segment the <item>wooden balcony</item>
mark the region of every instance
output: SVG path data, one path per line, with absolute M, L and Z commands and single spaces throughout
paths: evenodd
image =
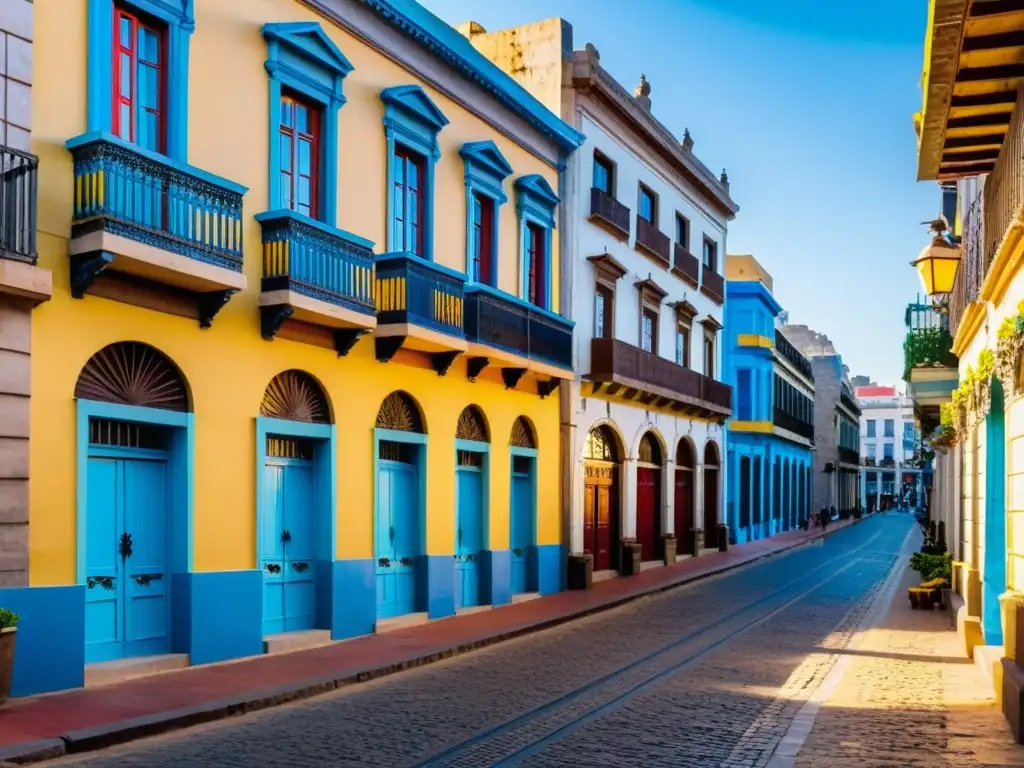
M 374 263 L 371 242 L 287 210 L 276 210 L 257 215 L 263 233 L 263 272 L 260 301 L 262 335 L 268 339 L 273 338 L 285 323 L 302 323 L 326 329 L 333 335 L 334 346 L 339 355 L 345 355 L 362 335 L 376 327 L 376 310 L 374 302 Z
M 377 360 L 388 362 L 401 347 L 444 356 L 449 365 L 453 355 L 467 351 L 463 321 L 465 275 L 407 252 L 398 252 L 376 256 L 375 304 L 377 312 L 377 326 L 375 330 Z
M 477 372 L 485 365 L 501 365 L 506 384 L 528 372 L 551 378 L 569 378 L 573 371 L 572 350 L 573 323 L 555 314 L 531 305 L 488 286 L 471 284 L 465 290 L 464 326 L 469 355 Z
M 697 258 L 684 247 L 678 243 L 674 243 L 672 272 L 677 276 L 697 289 L 699 282 L 699 263 Z
M 671 250 L 671 241 L 669 237 L 660 231 L 656 225 L 643 218 L 638 214 L 636 218 L 636 248 L 648 254 L 665 266 L 670 266 Z
M 630 232 L 630 209 L 612 196 L 595 187 L 591 191 L 591 201 L 590 220 L 599 225 L 620 239 L 628 239 Z
M 693 415 L 722 421 L 731 415 L 732 389 L 727 385 L 617 339 L 593 338 L 591 344 L 591 371 L 585 378 L 595 384 L 595 390 L 648 406 L 668 408 L 682 415 Z
M 52 276 L 50 270 L 36 267 L 37 255 L 36 241 L 38 204 L 38 157 L 0 144 L 0 295 L 26 299 L 35 304 L 48 300 L 52 294 Z
M 775 347 L 776 353 L 792 365 L 796 370 L 810 381 L 814 381 L 813 369 L 809 361 L 785 336 L 780 330 L 775 330 Z
M 814 425 L 797 418 L 776 406 L 773 415 L 773 423 L 778 427 L 789 432 L 791 432 L 812 442 L 814 441 Z
M 720 306 L 724 304 L 724 280 L 723 276 L 705 266 L 702 272 L 702 283 L 700 289 L 701 292 L 713 301 Z
M 72 296 L 80 299 L 88 292 L 133 303 L 138 296 L 156 293 L 157 286 L 194 298 L 200 324 L 205 328 L 233 294 L 247 286 L 243 273 L 242 202 L 246 187 L 138 147 L 108 134 L 95 132 L 72 139 L 65 144 L 72 153 L 74 176 L 74 205 L 69 248 Z M 127 276 L 133 280 L 127 286 L 101 291 L 93 284 L 101 272 Z

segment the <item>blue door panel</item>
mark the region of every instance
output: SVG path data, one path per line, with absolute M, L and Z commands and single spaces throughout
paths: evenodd
M 458 507 L 455 550 L 456 574 L 456 587 L 455 591 L 456 609 L 476 606 L 480 604 L 480 593 L 479 563 L 483 546 L 482 505 L 482 474 L 476 467 L 458 467 L 457 472 L 457 501 Z
M 297 631 L 311 629 L 315 622 L 315 584 L 313 524 L 315 501 L 314 497 L 313 468 L 310 462 L 291 462 L 284 468 L 284 487 L 283 542 L 284 564 L 283 574 L 284 587 L 285 631 Z
M 535 519 L 532 476 L 528 473 L 513 473 L 511 488 L 511 526 L 510 537 L 511 559 L 511 594 L 520 594 L 530 591 L 528 562 L 531 549 L 535 544 Z
M 118 493 L 119 461 L 91 457 L 88 461 L 87 494 L 86 568 L 86 662 L 90 663 L 123 657 L 123 623 L 121 615 L 122 604 L 118 597 L 121 591 L 121 559 L 118 553 L 118 545 L 120 534 Z
M 392 517 L 395 504 L 394 493 L 394 477 L 395 471 L 382 463 L 378 471 L 378 495 L 375 526 L 375 577 L 377 588 L 377 618 L 387 618 L 397 615 L 397 604 L 395 576 L 391 566 L 395 558 L 393 539 L 395 531 Z
M 261 566 L 264 580 L 263 601 L 263 633 L 268 634 L 284 631 L 285 614 L 284 610 L 283 547 L 280 539 L 283 528 L 283 465 L 268 462 L 264 469 L 263 488 L 263 510 L 259 533 L 260 541 Z
M 377 599 L 377 618 L 386 618 L 408 614 L 415 610 L 415 559 L 419 542 L 418 515 L 417 473 L 414 465 L 401 462 L 381 461 L 378 470 L 378 494 L 375 532 Z

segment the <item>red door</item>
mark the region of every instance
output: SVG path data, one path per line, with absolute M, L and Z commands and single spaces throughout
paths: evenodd
M 675 473 L 675 494 L 674 507 L 675 535 L 678 541 L 682 541 L 693 527 L 693 470 L 677 469 Z
M 637 486 L 636 519 L 637 540 L 641 547 L 641 557 L 644 562 L 658 558 L 657 537 L 657 480 L 658 470 L 642 467 L 637 469 Z
M 704 473 L 704 528 L 706 536 L 717 536 L 718 477 L 718 468 L 705 468 Z
M 617 537 L 613 504 L 613 496 L 615 492 L 614 471 L 611 467 L 596 467 L 587 474 L 584 490 L 584 518 L 583 522 L 584 552 L 593 554 L 593 571 L 609 570 L 615 565 L 612 548 L 613 543 Z

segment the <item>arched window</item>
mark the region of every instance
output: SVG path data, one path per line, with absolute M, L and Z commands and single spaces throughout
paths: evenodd
M 704 462 L 705 468 L 718 468 L 720 465 L 720 456 L 717 444 L 710 440 L 705 446 L 704 457 Z
M 584 452 L 584 459 L 610 461 L 618 461 L 617 439 L 611 429 L 604 424 L 591 430 L 588 434 Z
M 684 438 L 679 441 L 676 454 L 676 464 L 677 468 L 693 469 L 695 460 L 694 452 L 692 444 L 689 439 Z
M 118 342 L 105 347 L 91 357 L 81 371 L 75 386 L 75 398 L 126 405 L 155 408 L 183 412 L 191 411 L 187 384 L 176 365 L 163 353 L 151 346 L 137 342 Z
M 456 438 L 479 442 L 489 442 L 489 431 L 483 414 L 477 406 L 469 405 L 461 413 L 458 420 L 456 432 Z
M 331 419 L 329 403 L 326 394 L 318 382 L 309 374 L 299 370 L 287 370 L 275 376 L 266 389 L 260 409 L 261 416 L 286 420 L 313 423 L 330 423 Z
M 663 463 L 660 445 L 657 439 L 652 433 L 648 432 L 641 439 L 638 450 L 638 460 L 643 463 L 651 464 L 660 466 Z
M 395 391 L 388 395 L 384 400 L 378 413 L 376 424 L 377 428 L 425 434 L 426 431 L 418 405 L 412 397 L 403 391 Z
M 510 440 L 510 446 L 524 448 L 537 448 L 537 443 L 533 428 L 527 419 L 521 416 L 516 419 L 513 425 Z

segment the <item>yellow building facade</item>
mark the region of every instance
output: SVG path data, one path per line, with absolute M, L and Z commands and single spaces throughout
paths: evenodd
M 52 297 L 31 314 L 31 360 L 28 585 L 4 591 L 23 616 L 23 634 L 46 642 L 19 645 L 16 694 L 82 685 L 85 667 L 127 657 L 170 657 L 196 664 L 260 653 L 284 633 L 322 641 L 360 635 L 407 614 L 436 618 L 476 606 L 508 603 L 517 594 L 562 589 L 558 384 L 572 373 L 572 324 L 559 316 L 558 170 L 582 138 L 476 53 L 458 34 L 413 2 L 249 0 L 38 0 L 31 149 L 38 157 L 38 268 L 52 274 Z M 53 611 L 76 617 L 59 636 L 46 631 Z M 42 660 L 61 657 L 58 670 L 41 671 Z

